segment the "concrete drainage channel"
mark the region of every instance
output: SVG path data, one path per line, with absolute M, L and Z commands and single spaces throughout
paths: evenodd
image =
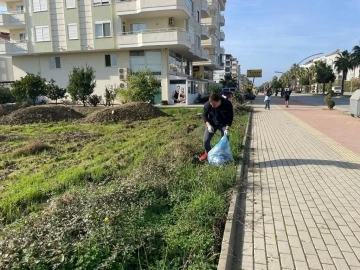
M 243 244 L 244 220 L 245 222 L 246 191 L 247 181 L 245 177 L 247 166 L 248 152 L 250 140 L 253 112 L 250 112 L 250 114 L 246 129 L 244 138 L 242 143 L 243 147 L 241 154 L 241 157 L 237 171 L 235 184 L 232 189 L 232 195 L 224 231 L 222 242 L 221 252 L 217 269 L 220 270 L 232 270 L 235 263 L 239 265 L 240 256 Z

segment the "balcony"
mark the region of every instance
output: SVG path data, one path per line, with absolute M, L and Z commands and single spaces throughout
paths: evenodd
M 225 41 L 225 32 L 224 31 L 220 31 L 220 41 Z
M 192 16 L 192 12 L 193 4 L 191 0 L 127 0 L 116 0 L 116 11 L 118 16 L 125 17 L 131 16 L 131 19 L 142 19 L 154 17 L 172 17 L 180 19 L 187 19 Z
M 27 54 L 28 52 L 28 42 L 7 41 L 3 41 L 1 42 L 0 43 L 0 54 L 3 55 L 18 55 Z
M 13 29 L 24 28 L 25 26 L 25 14 L 23 13 L 12 13 L 6 12 L 0 14 L 0 28 Z
M 220 11 L 224 11 L 225 9 L 226 4 L 226 0 L 219 0 Z
M 201 19 L 201 24 L 206 25 L 211 29 L 217 29 L 218 27 L 218 21 L 216 17 L 208 17 L 210 18 L 205 18 Z
M 225 26 L 225 16 L 224 15 L 220 15 L 220 26 Z
M 143 48 L 152 49 L 164 47 L 165 48 L 175 48 L 184 49 L 188 50 L 192 48 L 191 42 L 192 38 L 190 34 L 183 29 L 175 28 L 162 28 L 158 29 L 150 29 L 137 32 L 124 32 L 118 33 L 118 49 Z
M 210 57 L 210 55 L 209 50 L 205 49 L 202 49 L 202 58 L 207 59 L 211 58 Z
M 202 40 L 206 40 L 210 38 L 210 30 L 208 26 L 206 25 L 201 25 L 202 32 L 201 33 L 201 38 Z
M 207 1 L 206 0 L 202 0 L 201 15 L 202 18 L 208 18 L 210 15 L 210 7 Z
M 220 54 L 225 54 L 225 48 L 224 47 L 220 47 Z
M 218 0 L 207 0 L 208 3 L 211 10 L 217 10 L 218 8 Z
M 217 46 L 217 38 L 215 36 L 211 36 L 209 39 L 205 40 L 203 40 L 201 44 L 203 47 L 210 48 L 216 48 Z

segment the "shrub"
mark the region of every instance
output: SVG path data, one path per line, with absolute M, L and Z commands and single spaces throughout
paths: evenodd
M 88 97 L 88 101 L 91 105 L 95 107 L 101 102 L 102 98 L 101 96 L 97 96 L 95 93 L 94 95 L 91 95 Z
M 334 108 L 335 104 L 335 102 L 331 99 L 333 92 L 334 91 L 330 91 L 328 95 L 324 98 L 325 103 L 330 110 Z
M 47 85 L 47 97 L 51 99 L 51 100 L 55 100 L 57 105 L 57 100 L 65 97 L 66 91 L 66 89 L 61 88 L 57 85 L 55 85 L 55 80 L 51 79 Z
M 71 95 L 72 100 L 76 101 L 80 100 L 83 104 L 84 107 L 89 97 L 93 92 L 96 86 L 95 73 L 94 69 L 86 64 L 86 67 L 74 67 L 69 76 L 69 84 L 67 88 L 68 93 Z
M 214 85 L 210 85 L 209 89 L 211 94 L 218 93 L 222 92 L 221 91 L 221 87 L 222 89 L 221 85 L 217 84 L 212 84 Z
M 113 86 L 106 86 L 105 91 L 105 106 L 109 106 L 114 105 L 114 102 L 116 97 L 119 90 L 116 86 L 112 85 Z
M 13 91 L 12 92 L 18 102 L 22 102 L 26 100 L 29 98 L 33 101 L 33 105 L 35 105 L 36 99 L 40 96 L 45 96 L 46 94 L 47 87 L 46 86 L 46 80 L 38 75 L 35 75 L 31 73 L 27 73 L 26 77 L 21 77 L 20 80 L 15 81 L 12 85 L 13 89 Z
M 121 102 L 120 103 L 124 104 L 130 102 L 131 100 L 131 91 L 128 89 L 119 89 L 117 93 L 117 100 Z
M 0 86 L 0 104 L 12 103 L 15 102 L 15 98 L 12 93 L 10 89 L 2 86 Z
M 240 90 L 236 90 L 234 93 L 233 97 L 236 101 L 237 102 L 241 104 L 244 103 L 244 97 L 241 91 Z

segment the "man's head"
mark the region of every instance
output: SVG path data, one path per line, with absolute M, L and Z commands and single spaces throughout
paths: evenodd
M 209 98 L 209 102 L 212 107 L 215 108 L 219 107 L 221 104 L 221 96 L 219 94 L 213 93 L 215 94 L 211 94 Z

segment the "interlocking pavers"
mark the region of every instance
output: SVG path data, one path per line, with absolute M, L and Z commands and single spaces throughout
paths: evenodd
M 360 143 L 358 139 L 352 149 L 349 138 L 356 138 L 346 126 L 350 121 L 353 128 L 353 119 L 344 122 L 342 116 L 334 115 L 340 112 L 329 112 L 336 120 L 336 124 L 344 126 L 337 129 L 336 135 L 331 135 L 332 122 L 322 123 L 321 117 L 329 119 L 325 114 L 329 111 L 312 109 L 316 114 L 310 117 L 308 108 L 300 106 L 292 106 L 287 109 L 273 106 L 271 111 L 265 110 L 256 101 L 252 124 L 249 160 L 247 176 L 247 194 L 245 224 L 245 239 L 242 250 L 238 252 L 239 259 L 243 254 L 242 265 L 235 263 L 233 269 L 325 269 L 343 270 L 360 268 Z M 359 127 L 354 128 L 360 132 L 360 120 Z M 316 128 L 321 121 L 320 129 Z M 251 223 L 255 226 L 246 226 Z M 344 139 L 339 139 L 340 134 Z

